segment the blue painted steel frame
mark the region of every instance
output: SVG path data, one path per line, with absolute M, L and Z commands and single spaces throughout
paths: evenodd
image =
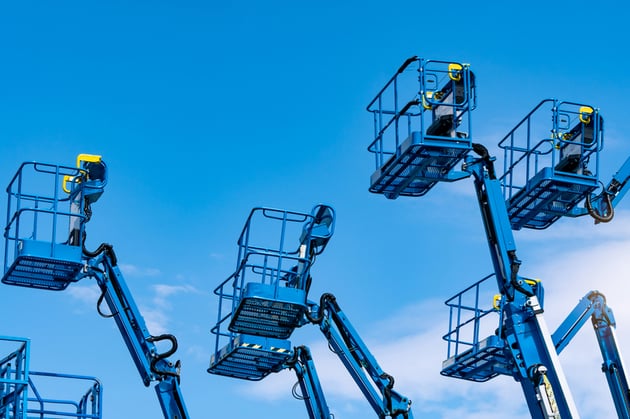
M 460 329 L 470 323 L 477 324 L 489 311 L 476 306 L 466 307 L 458 299 L 462 293 L 474 289 L 489 276 L 446 302 L 451 308 L 451 319 L 455 308 L 457 320 L 445 337 L 449 344 L 449 352 L 441 373 L 445 375 L 477 381 L 484 381 L 498 374 L 511 375 L 520 382 L 533 417 L 579 417 L 560 366 L 557 355 L 587 317 L 592 314 L 604 361 L 604 368 L 618 413 L 623 418 L 628 414 L 628 386 L 623 365 L 614 337 L 612 312 L 602 307 L 605 305 L 590 293 L 591 301 L 583 300 L 552 337 L 542 317 L 542 284 L 516 275 L 521 263 L 516 257 L 516 251 L 508 211 L 492 166 L 492 159 L 487 155 L 477 159 L 468 156 L 465 168 L 474 176 L 476 189 L 501 297 L 499 301 L 500 319 L 496 334 L 482 341 L 475 334 L 470 342 L 460 337 Z M 611 210 L 625 192 L 630 168 L 630 158 L 615 175 L 610 185 L 602 194 L 613 196 L 609 203 Z M 471 318 L 461 319 L 462 310 L 472 311 Z M 451 346 L 455 342 L 455 353 L 451 354 Z M 548 403 L 540 403 L 547 395 Z M 458 345 L 463 345 L 466 350 L 460 351 Z M 591 311 L 585 312 L 587 303 Z
M 331 294 L 322 295 L 320 305 L 304 300 L 304 309 L 285 325 L 286 330 L 282 330 L 271 322 L 289 318 L 277 315 L 287 302 L 276 290 L 281 283 L 286 285 L 280 289 L 302 291 L 305 299 L 310 285 L 310 269 L 315 257 L 322 253 L 334 231 L 334 210 L 326 205 L 318 205 L 308 214 L 265 208 L 253 208 L 238 241 L 239 249 L 236 272 L 221 283 L 214 291 L 220 298 L 217 322 L 211 332 L 216 335 L 215 348 L 210 360 L 209 373 L 249 380 L 261 380 L 271 373 L 288 368 L 295 369 L 310 419 L 328 419 L 330 415 L 309 350 L 302 346 L 291 350 L 289 341 L 285 339 L 296 328 L 310 322 L 318 325 L 323 334 L 379 417 L 396 417 L 411 418 L 410 401 L 393 390 L 393 377 L 383 372 Z M 257 215 L 276 221 L 277 226 L 265 234 L 273 236 L 280 230 L 279 240 L 272 241 L 273 245 L 260 246 L 251 233 L 254 229 L 253 219 Z M 256 320 L 264 322 L 265 327 L 246 328 L 234 318 L 243 313 L 243 302 L 250 297 L 258 303 Z M 285 238 L 291 223 L 296 223 L 301 231 L 297 250 L 287 246 Z M 252 255 L 263 256 L 264 263 L 252 263 Z M 251 291 L 261 286 L 257 293 Z M 267 288 L 274 292 L 263 292 Z
M 590 319 L 594 329 L 603 359 L 602 370 L 606 377 L 618 417 L 625 419 L 630 418 L 630 390 L 625 365 L 619 351 L 615 334 L 615 319 L 611 308 L 607 306 L 605 297 L 597 291 L 589 291 L 578 303 L 565 320 L 552 335 L 558 354 L 563 350 L 586 322 Z
M 17 348 L 0 360 L 0 418 L 23 419 L 38 417 L 50 417 L 70 419 L 102 419 L 102 384 L 95 377 L 67 374 L 31 371 L 29 366 L 30 356 L 30 340 L 23 338 L 0 336 L 0 341 L 16 343 Z M 89 388 L 78 400 L 47 398 L 41 395 L 35 383 L 40 377 L 49 377 L 56 383 L 66 380 L 77 382 L 86 380 L 89 384 Z
M 102 419 L 102 399 L 103 387 L 99 380 L 94 377 L 77 375 L 30 371 L 29 378 L 29 388 L 35 397 L 28 396 L 29 406 L 26 413 L 40 417 L 52 417 L 62 419 Z M 34 377 L 48 377 L 56 379 L 81 380 L 90 383 L 88 388 L 78 401 L 73 400 L 46 398 L 39 393 L 35 384 Z
M 293 356 L 288 339 L 294 330 L 304 324 L 307 308 L 307 296 L 310 285 L 310 270 L 316 256 L 322 253 L 334 232 L 335 212 L 330 206 L 319 204 L 309 213 L 261 207 L 252 208 L 238 241 L 239 248 L 235 272 L 215 288 L 214 292 L 219 298 L 217 321 L 211 331 L 215 336 L 215 344 L 208 371 L 210 373 L 251 380 L 259 380 L 271 373 L 281 370 L 283 363 Z M 289 243 L 289 237 L 297 237 L 300 241 Z
M 546 228 L 562 216 L 580 216 L 588 213 L 599 222 L 611 221 L 614 206 L 625 193 L 630 175 L 630 157 L 598 197 L 591 193 L 599 187 L 599 153 L 603 145 L 603 121 L 598 109 L 583 104 L 547 99 L 535 107 L 498 145 L 504 150 L 504 175 L 498 180 L 494 168 L 494 159 L 482 145 L 473 143 L 470 135 L 465 137 L 479 158 L 463 153 L 463 173 L 453 171 L 449 161 L 433 156 L 420 146 L 417 151 L 411 147 L 423 142 L 424 127 L 422 114 L 440 104 L 429 102 L 435 97 L 424 88 L 423 60 L 413 57 L 407 60 L 368 106 L 367 110 L 373 114 L 375 138 L 367 149 L 376 156 L 376 172 L 372 175 L 370 191 L 392 199 L 402 196 L 423 196 L 438 180 L 453 181 L 472 175 L 494 268 L 494 276 L 501 294 L 494 309 L 487 310 L 480 308 L 478 287 L 488 276 L 446 302 L 452 311 L 449 332 L 443 337 L 448 343 L 448 358 L 441 373 L 445 375 L 477 381 L 484 381 L 500 374 L 512 375 L 521 385 L 533 418 L 579 417 L 559 362 L 555 346 L 542 315 L 543 284 L 518 276 L 521 261 L 517 259 L 512 229 L 529 228 Z M 405 71 L 418 63 L 420 92 L 411 98 L 401 99 L 398 93 L 405 91 L 399 85 Z M 495 334 L 484 340 L 479 339 L 479 321 L 493 311 L 499 312 L 499 326 Z M 541 134 L 536 130 L 540 126 L 549 129 L 548 118 L 540 125 L 537 116 L 548 104 L 551 109 L 552 125 L 550 130 Z M 435 162 L 441 178 L 432 179 L 422 173 Z M 462 294 L 472 290 L 477 295 L 471 306 L 461 302 Z M 472 327 L 472 339 L 462 338 L 462 329 Z M 414 118 L 419 119 L 420 131 L 411 128 Z M 608 341 L 605 348 L 610 357 L 614 345 Z M 471 92 L 475 81 L 471 76 L 467 85 Z M 467 103 L 474 104 L 472 92 Z M 577 207 L 584 200 L 584 208 Z
M 370 191 L 394 199 L 399 196 L 423 196 L 439 181 L 453 181 L 462 177 L 455 167 L 471 149 L 471 112 L 475 107 L 474 76 L 467 64 L 410 57 L 398 70 L 366 108 L 374 116 L 374 138 L 367 150 L 375 155 L 376 169 L 371 178 Z
M 86 173 L 83 169 L 42 163 L 27 162 L 22 164 L 7 187 L 8 199 L 6 224 L 4 235 L 5 239 L 4 272 L 2 282 L 9 284 L 54 290 L 63 290 L 72 282 L 77 281 L 76 277 L 82 266 L 82 257 L 80 245 L 69 243 L 69 227 L 73 220 L 79 220 L 80 230 L 79 234 L 83 234 L 83 226 L 87 218 L 84 211 L 83 199 L 78 187 L 69 193 L 64 192 L 64 178 L 86 178 Z M 84 182 L 72 185 L 83 186 Z
M 309 317 L 312 323 L 317 324 L 329 343 L 332 350 L 340 359 L 355 382 L 380 419 L 386 417 L 412 419 L 411 401 L 406 397 L 393 390 L 394 378 L 390 375 L 384 372 L 359 335 L 337 303 L 335 298 L 330 294 L 324 294 L 320 300 L 320 306 L 313 304 L 311 308 L 313 315 Z
M 284 367 L 293 369 L 295 371 L 301 391 L 301 395 L 293 394 L 298 398 L 304 400 L 310 419 L 329 419 L 332 417 L 326 402 L 311 354 L 309 348 L 305 346 L 295 347 L 293 358 L 285 363 Z
M 579 416 L 547 327 L 542 315 L 543 311 L 536 289 L 539 285 L 533 285 L 517 274 L 521 262 L 516 257 L 516 251 L 511 226 L 502 192 L 500 181 L 495 178 L 491 158 L 487 155 L 477 159 L 469 156 L 465 167 L 473 176 L 495 272 L 498 287 L 503 297 L 501 303 L 503 321 L 503 335 L 514 361 L 514 378 L 520 383 L 533 418 L 567 417 L 578 418 Z
M 145 385 L 157 380 L 155 388 L 165 419 L 189 419 L 179 385 L 179 361 L 173 363 L 167 359 L 177 350 L 177 340 L 171 335 L 151 336 L 118 267 L 112 246 L 103 243 L 95 252 L 86 251 L 84 244 L 85 224 L 91 215 L 90 205 L 99 199 L 107 182 L 107 168 L 98 156 L 81 155 L 88 157 L 98 157 L 98 161 L 78 160 L 80 167 L 76 168 L 40 163 L 24 163 L 11 181 L 8 188 L 9 200 L 5 233 L 5 274 L 1 281 L 8 284 L 51 290 L 63 290 L 71 283 L 86 277 L 94 277 L 102 291 L 101 299 L 105 300 Z M 169 340 L 172 346 L 166 353 L 159 353 L 154 342 Z M 36 192 L 23 185 L 31 181 Z M 48 214 L 52 219 L 46 223 L 42 218 Z M 35 178 L 27 177 L 28 169 L 34 173 Z M 47 182 L 38 181 L 42 176 L 51 180 Z M 25 214 L 33 214 L 32 219 L 26 219 Z M 55 188 L 52 195 L 49 187 Z
M 95 278 L 101 290 L 104 298 L 115 321 L 145 386 L 149 386 L 152 381 L 158 382 L 155 388 L 165 419 L 188 419 L 189 417 L 180 388 L 179 361 L 173 363 L 167 358 L 177 350 L 177 341 L 173 335 L 164 335 L 154 336 L 149 333 L 148 329 L 117 264 L 116 258 L 111 247 L 106 245 L 100 253 L 87 259 L 88 269 L 83 276 L 90 276 Z M 172 346 L 166 353 L 159 353 L 154 342 L 169 340 Z
M 441 375 L 479 382 L 483 382 L 493 378 L 499 374 L 512 375 L 513 367 L 513 361 L 510 352 L 505 346 L 504 340 L 500 337 L 503 333 L 502 328 L 503 323 L 502 312 L 498 306 L 487 306 L 490 299 L 488 292 L 495 275 L 490 274 L 448 299 L 445 303 L 449 308 L 449 331 L 442 337 L 447 343 L 447 359 L 443 362 Z M 492 323 L 492 327 L 499 325 L 494 334 L 484 339 L 482 323 L 486 324 L 488 317 L 499 319 Z
M 548 227 L 562 216 L 574 217 L 586 214 L 576 206 L 589 194 L 599 187 L 599 153 L 603 147 L 604 137 L 603 119 L 598 110 L 589 105 L 552 99 L 544 99 L 532 110 L 499 142 L 499 146 L 504 152 L 504 174 L 500 177 L 512 226 L 516 230 L 523 228 L 544 229 Z M 584 109 L 591 110 L 586 116 Z
M 4 336 L 0 336 L 0 341 L 15 342 L 17 348 L 5 355 L 0 361 L 0 417 L 9 417 L 19 419 L 25 418 L 28 401 L 28 395 L 30 351 L 30 342 L 28 339 Z

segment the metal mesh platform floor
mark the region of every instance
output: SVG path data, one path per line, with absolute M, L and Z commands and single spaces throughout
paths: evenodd
M 300 289 L 276 286 L 257 283 L 248 283 L 245 288 L 242 298 L 233 314 L 229 327 L 229 331 L 281 339 L 287 339 L 296 327 L 300 326 L 306 309 L 306 292 Z
M 39 257 L 29 256 L 23 256 L 17 258 L 7 271 L 2 280 L 4 284 L 51 290 L 64 290 L 71 282 L 75 282 L 79 273 L 83 267 L 83 263 Z
M 543 229 L 548 227 L 561 217 L 567 215 L 589 193 L 596 189 L 598 185 L 596 178 L 584 177 L 577 178 L 573 176 L 555 174 L 551 168 L 545 168 L 530 180 L 524 189 L 520 191 L 507 202 L 508 213 L 513 229 L 517 230 L 521 228 Z
M 229 329 L 234 332 L 284 339 L 289 337 L 295 328 L 299 326 L 302 317 L 305 311 L 304 305 L 300 304 L 295 304 L 270 300 L 265 300 L 254 298 L 248 298 L 242 300 L 238 308 L 234 315 Z
M 508 361 L 504 352 L 504 343 L 498 336 L 490 336 L 463 353 L 454 356 L 443 362 L 441 375 L 478 382 L 483 382 L 491 379 L 500 374 L 509 374 Z
M 399 196 L 421 196 L 425 194 L 439 181 L 447 180 L 450 172 L 468 153 L 471 149 L 470 143 L 461 139 L 450 139 L 422 138 L 419 132 L 413 132 L 410 136 L 400 147 L 400 153 L 398 157 L 394 156 L 381 167 L 374 172 L 371 178 L 370 192 L 383 194 L 390 199 L 394 199 Z
M 283 365 L 293 354 L 289 341 L 248 335 L 239 335 L 227 345 L 211 357 L 208 372 L 214 374 L 255 381 L 260 380 L 269 374 L 283 369 Z

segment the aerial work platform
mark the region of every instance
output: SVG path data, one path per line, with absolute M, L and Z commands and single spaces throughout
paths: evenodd
M 101 193 L 106 182 L 103 171 L 95 171 L 91 173 L 103 173 L 102 177 L 89 177 L 88 172 L 80 167 L 81 164 L 103 165 L 98 156 L 80 155 L 76 168 L 50 164 L 30 162 L 23 163 L 7 187 L 8 197 L 7 217 L 5 232 L 5 261 L 3 283 L 13 285 L 52 290 L 63 290 L 72 282 L 77 281 L 79 272 L 83 267 L 81 241 L 85 223 L 90 216 L 86 212 L 86 204 L 97 200 Z
M 10 419 L 47 418 L 72 419 L 102 419 L 102 385 L 96 378 L 77 375 L 30 371 L 30 341 L 23 338 L 0 336 L 0 346 L 4 355 L 0 361 L 0 417 Z M 71 399 L 66 398 L 68 393 L 76 388 L 81 394 Z M 44 397 L 44 394 L 62 394 L 58 397 Z
M 447 358 L 443 363 L 441 374 L 445 376 L 480 382 L 486 381 L 500 374 L 512 375 L 512 361 L 510 351 L 505 348 L 505 341 L 501 336 L 502 314 L 495 300 L 492 305 L 488 304 L 492 299 L 491 287 L 495 287 L 495 275 L 491 274 L 483 278 L 464 290 L 458 293 L 445 302 L 449 309 L 449 332 L 442 337 L 448 343 Z M 494 332 L 487 337 L 481 338 L 489 333 L 494 328 Z M 493 322 L 489 322 L 489 318 L 495 318 Z M 498 323 L 500 328 L 495 328 Z
M 259 379 L 280 369 L 282 364 L 292 355 L 288 339 L 296 328 L 306 323 L 305 314 L 308 309 L 307 298 L 311 280 L 310 270 L 316 256 L 324 250 L 334 231 L 334 210 L 326 205 L 316 205 L 311 213 L 307 213 L 259 207 L 250 212 L 238 241 L 239 248 L 236 271 L 213 291 L 219 298 L 217 322 L 211 332 L 216 335 L 215 349 L 207 372 L 252 380 Z
M 238 241 L 239 250 L 236 271 L 215 289 L 215 294 L 220 297 L 222 307 L 228 309 L 230 314 L 229 331 L 283 339 L 289 337 L 294 329 L 302 324 L 302 319 L 307 307 L 307 295 L 310 284 L 309 274 L 314 255 L 319 254 L 323 249 L 332 235 L 334 226 L 334 212 L 330 206 L 317 205 L 310 214 L 269 208 L 254 208 L 250 213 Z M 288 243 L 291 237 L 299 238 L 299 242 Z
M 156 381 L 155 389 L 164 417 L 168 419 L 189 419 L 180 389 L 180 361 L 172 362 L 167 358 L 176 352 L 178 346 L 176 337 L 169 334 L 151 335 L 125 282 L 112 245 L 102 242 L 93 252 L 85 247 L 85 225 L 92 215 L 91 204 L 97 201 L 103 193 L 107 178 L 107 168 L 99 155 L 79 154 L 76 168 L 44 163 L 24 163 L 11 181 L 7 190 L 9 195 L 5 235 L 5 272 L 1 282 L 6 284 L 55 291 L 64 290 L 71 283 L 88 278 L 94 279 L 102 292 L 96 304 L 100 315 L 114 320 L 146 387 Z M 168 341 L 172 346 L 163 353 L 158 350 L 155 343 Z M 108 311 L 102 311 L 102 304 L 108 305 Z
M 376 169 L 370 180 L 370 191 L 394 199 L 400 196 L 420 196 L 426 194 L 438 181 L 453 181 L 465 176 L 454 169 L 472 148 L 471 137 L 471 112 L 475 107 L 474 75 L 467 64 L 445 61 L 427 60 L 412 56 L 403 64 L 366 108 L 374 117 L 374 139 L 367 149 L 375 155 Z
M 498 146 L 504 150 L 504 173 L 501 179 L 509 215 L 513 229 L 518 230 L 522 228 L 545 229 L 562 216 L 576 216 L 585 214 L 577 210 L 577 205 L 600 186 L 598 173 L 599 165 L 599 153 L 603 145 L 603 119 L 596 108 L 583 104 L 547 99 L 541 102 L 514 128 L 502 139 Z

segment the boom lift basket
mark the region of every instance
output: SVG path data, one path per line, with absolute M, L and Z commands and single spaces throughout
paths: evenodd
M 374 117 L 374 139 L 367 148 L 375 155 L 376 171 L 371 175 L 370 192 L 382 194 L 391 199 L 401 196 L 420 196 L 425 194 L 439 181 L 453 181 L 462 177 L 454 169 L 472 148 L 471 131 L 471 112 L 475 106 L 474 74 L 470 70 L 468 65 L 454 62 L 430 60 L 412 57 L 403 64 L 366 108 Z
M 102 387 L 99 381 L 94 377 L 66 374 L 30 371 L 29 378 L 29 390 L 31 394 L 28 399 L 29 403 L 28 412 L 31 417 L 52 417 L 62 419 L 102 419 Z M 78 397 L 71 399 L 66 399 L 69 389 L 80 392 Z M 64 394 L 52 397 L 42 397 L 41 391 L 48 395 L 60 391 Z M 88 387 L 85 389 L 86 383 Z
M 502 321 L 501 314 L 496 296 L 492 305 L 488 308 L 481 307 L 483 303 L 493 300 L 492 291 L 496 286 L 495 274 L 490 274 L 449 299 L 444 303 L 450 308 L 449 319 L 449 332 L 442 337 L 448 343 L 447 358 L 443 363 L 441 374 L 445 376 L 480 382 L 486 381 L 500 374 L 511 375 L 510 360 L 510 352 L 504 349 L 505 343 L 501 337 Z M 497 322 L 490 322 L 490 318 L 497 319 Z M 487 338 L 479 339 L 489 334 Z
M 0 342 L 2 345 L 2 353 L 3 357 L 0 361 L 0 418 L 25 418 L 28 401 L 28 396 L 30 345 L 28 340 L 24 339 L 0 336 Z
M 219 298 L 217 322 L 211 332 L 216 335 L 215 348 L 208 372 L 253 380 L 260 379 L 271 372 L 280 371 L 285 360 L 293 354 L 288 340 L 294 329 L 304 324 L 307 307 L 307 296 L 310 284 L 310 269 L 315 256 L 322 252 L 334 231 L 334 213 L 331 207 L 317 204 L 311 214 L 268 208 L 253 208 L 238 240 L 239 251 L 236 271 L 213 291 Z M 287 242 L 290 237 L 300 238 L 297 246 L 293 247 Z
M 313 258 L 313 252 L 321 252 L 321 244 L 327 241 L 332 234 L 333 215 L 317 220 L 320 209 L 329 207 L 320 205 L 315 207 L 312 214 L 267 208 L 253 208 L 238 240 L 239 249 L 236 272 L 217 287 L 214 293 L 220 297 L 221 310 L 228 309 L 230 314 L 229 331 L 282 339 L 288 338 L 296 327 L 301 325 L 303 316 L 307 308 L 306 299 L 310 282 L 309 273 Z M 288 242 L 288 237 L 298 237 L 301 241 L 293 248 Z
M 510 220 L 513 229 L 518 230 L 522 228 L 545 229 L 562 216 L 577 216 L 584 213 L 577 211 L 577 204 L 584 199 L 599 186 L 599 153 L 603 145 L 603 119 L 596 108 L 587 105 L 550 99 L 541 102 L 514 128 L 502 139 L 498 146 L 504 150 L 504 173 L 501 180 Z
M 62 419 L 102 419 L 102 387 L 99 381 L 94 377 L 33 371 L 29 371 L 30 343 L 28 339 L 0 336 L 0 344 L 2 348 L 9 347 L 9 352 L 0 362 L 0 417 L 4 418 L 19 419 L 52 417 Z M 69 390 L 81 392 L 78 398 L 68 399 L 67 395 Z M 48 395 L 59 394 L 52 397 L 43 397 L 42 392 Z M 86 392 L 85 388 L 85 382 L 89 384 Z
M 86 200 L 98 195 L 102 190 L 105 180 L 88 180 L 86 171 L 82 169 L 42 163 L 28 162 L 22 164 L 7 187 L 8 201 L 5 236 L 4 275 L 1 281 L 6 284 L 53 290 L 64 290 L 70 282 L 74 282 L 83 266 L 81 245 L 84 225 L 88 218 L 86 214 Z

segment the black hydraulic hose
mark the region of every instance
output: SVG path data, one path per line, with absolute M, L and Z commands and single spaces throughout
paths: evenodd
M 510 284 L 517 290 L 529 297 L 533 296 L 535 294 L 522 286 L 518 278 L 518 273 L 520 266 L 520 262 L 516 256 L 515 251 L 509 251 L 508 255 L 510 259 Z M 493 162 L 487 148 L 481 144 L 477 143 L 473 143 L 472 146 L 474 152 L 479 155 L 487 170 L 489 179 L 494 180 L 496 179 L 496 174 Z M 508 295 L 509 300 L 513 300 L 514 296 L 512 295 Z
M 521 280 L 518 279 L 518 273 L 520 266 L 520 261 L 517 259 L 515 251 L 509 251 L 508 254 L 511 263 L 510 268 L 510 283 L 514 288 L 528 297 L 532 297 L 536 294 L 521 285 Z M 509 299 L 512 300 L 513 296 Z
M 412 63 L 418 60 L 418 58 L 417 56 L 413 56 L 409 58 L 398 68 L 397 73 L 399 74 L 405 71 L 406 68 Z
M 418 99 L 414 99 L 406 104 L 399 112 L 398 114 L 400 115 L 404 115 L 412 106 L 416 106 L 420 104 L 420 102 Z
M 387 407 L 387 409 L 390 413 L 390 418 L 397 418 L 400 414 L 404 419 L 408 418 L 409 411 L 406 409 L 398 409 L 394 411 L 392 409 L 392 393 L 395 381 L 393 376 L 383 372 L 380 377 L 380 378 L 388 380 L 388 383 L 385 387 L 383 391 L 384 396 Z
M 90 221 L 92 214 L 91 205 L 90 207 L 89 201 L 88 203 L 86 199 L 84 206 L 84 212 L 86 217 L 85 222 L 86 222 Z
M 112 313 L 108 314 L 104 312 L 101 308 L 103 302 L 105 298 L 106 290 L 107 289 L 99 287 L 101 288 L 101 292 L 96 305 L 97 313 L 102 317 L 106 318 L 110 318 L 114 317 L 117 313 Z M 106 275 L 105 271 L 97 267 L 92 267 L 93 270 L 98 272 L 102 275 Z M 84 248 L 84 252 L 85 254 L 85 250 Z
M 611 221 L 614 217 L 614 208 L 612 204 L 612 199 L 610 194 L 605 191 L 603 191 L 604 196 L 603 198 L 607 208 L 607 215 L 601 215 L 592 205 L 590 192 L 586 197 L 586 201 L 585 205 L 589 215 L 593 218 L 598 222 L 606 223 Z
M 296 399 L 297 400 L 306 400 L 306 397 L 299 393 L 298 389 L 300 382 L 298 381 L 294 383 L 291 390 L 292 397 Z
M 117 313 L 113 313 L 107 314 L 102 311 L 101 306 L 105 297 L 106 291 L 105 289 L 102 289 L 101 293 L 97 301 L 97 306 L 96 306 L 98 314 L 102 317 L 106 318 L 110 318 L 114 317 Z
M 496 175 L 493 162 L 490 156 L 489 152 L 486 147 L 481 144 L 477 143 L 473 143 L 472 146 L 473 151 L 480 156 L 482 160 L 483 160 L 488 171 L 488 175 L 490 179 L 496 179 Z
M 596 323 L 602 322 L 609 326 L 613 326 L 612 322 L 605 309 L 607 306 L 606 299 L 605 295 L 597 291 L 590 292 L 589 299 L 593 305 L 596 298 L 602 298 L 601 318 L 596 318 L 593 316 L 591 320 L 594 326 L 599 327 Z
M 83 233 L 82 248 L 83 254 L 88 257 L 93 258 L 99 255 L 104 252 L 109 256 L 112 266 L 117 266 L 117 258 L 113 249 L 113 245 L 105 243 L 101 243 L 95 251 L 89 251 L 85 246 L 86 232 Z
M 167 358 L 172 355 L 177 351 L 178 345 L 177 340 L 175 336 L 170 334 L 164 334 L 157 336 L 152 336 L 146 339 L 147 341 L 152 343 L 165 340 L 169 340 L 172 345 L 170 349 L 163 353 L 155 355 L 155 356 L 151 362 L 151 371 L 156 374 L 165 376 L 169 376 L 176 377 L 179 381 L 179 375 L 177 372 L 165 371 L 159 370 L 156 366 L 158 362 Z M 180 361 L 176 361 L 175 368 L 179 368 Z
M 331 302 L 331 305 L 337 310 L 339 310 L 339 306 L 337 305 L 335 296 L 330 293 L 324 293 L 320 298 L 320 302 L 317 313 L 314 317 L 308 310 L 305 314 L 307 318 L 311 323 L 320 325 L 323 320 L 324 316 L 325 306 L 327 302 Z
M 331 293 L 324 293 L 320 298 L 320 303 L 316 317 L 307 311 L 305 315 L 310 322 L 314 324 L 321 325 L 324 318 L 327 305 L 336 313 L 341 311 L 340 307 L 337 302 L 335 296 Z M 361 360 L 352 349 L 353 349 L 353 343 L 351 337 L 346 333 L 341 332 L 341 336 L 347 348 L 349 348 L 356 362 L 360 364 Z M 333 316 L 332 320 L 340 331 L 345 330 L 344 324 L 340 323 L 337 317 Z M 334 351 L 331 346 L 331 350 Z M 330 348 L 330 341 L 329 346 Z
M 157 342 L 165 340 L 169 340 L 172 345 L 170 349 L 163 353 L 155 355 L 151 362 L 150 368 L 152 372 L 158 375 L 176 377 L 179 381 L 179 375 L 177 372 L 165 371 L 159 370 L 156 366 L 158 362 L 167 358 L 175 353 L 178 347 L 177 340 L 174 335 L 168 334 L 163 334 L 158 336 L 151 336 L 146 340 L 149 342 Z M 90 251 L 85 248 L 85 239 L 86 235 L 84 231 L 82 250 L 84 255 L 91 258 L 98 257 L 101 253 L 105 252 L 109 258 L 112 266 L 117 266 L 117 258 L 111 244 L 101 243 L 95 251 Z M 104 288 L 97 302 L 97 312 L 103 317 L 109 318 L 113 317 L 118 313 L 105 314 L 101 309 L 101 305 L 105 297 L 106 291 Z M 106 275 L 104 271 L 95 267 L 91 267 L 104 275 Z M 175 362 L 175 368 L 179 368 L 180 361 Z
M 304 346 L 294 347 L 294 352 L 291 358 L 287 359 L 284 363 L 287 367 L 292 368 L 298 363 L 298 354 L 299 350 Z
M 287 367 L 295 370 L 298 377 L 303 377 L 303 372 L 295 366 L 300 362 L 302 356 L 306 351 L 306 346 L 299 346 L 294 348 L 294 352 L 291 358 L 290 358 L 283 363 Z M 298 392 L 298 387 L 300 384 L 300 378 L 292 387 L 291 393 L 294 398 L 298 400 L 305 400 L 304 396 Z
M 388 384 L 385 387 L 383 391 L 385 400 L 386 401 L 387 409 L 390 413 L 392 410 L 392 402 L 391 398 L 392 394 L 392 390 L 394 385 L 394 377 L 384 372 L 383 372 L 380 377 L 380 378 L 388 380 Z

